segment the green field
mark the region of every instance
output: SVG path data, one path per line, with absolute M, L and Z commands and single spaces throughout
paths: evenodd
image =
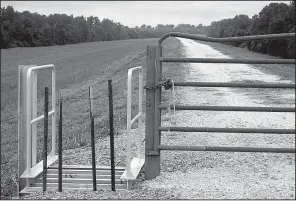
M 96 138 L 104 137 L 108 132 L 108 101 L 107 80 L 112 78 L 113 84 L 114 118 L 115 134 L 126 128 L 126 104 L 127 72 L 129 68 L 135 67 L 141 65 L 146 68 L 146 51 L 147 45 L 156 44 L 157 39 L 138 39 L 130 40 L 86 43 L 80 44 L 48 47 L 28 48 L 17 48 L 1 50 L 1 151 L 2 160 L 1 167 L 1 183 L 3 196 L 11 196 L 16 194 L 17 184 L 17 155 L 18 149 L 17 126 L 17 119 L 18 65 L 34 65 L 55 64 L 57 75 L 56 79 L 57 89 L 62 89 L 64 102 L 63 107 L 63 148 L 66 149 L 76 148 L 89 145 L 89 139 L 88 132 L 89 128 L 88 107 L 88 87 L 92 86 L 94 91 L 94 107 Z M 51 86 L 50 72 L 45 71 L 38 73 L 38 116 L 43 114 L 44 86 Z M 164 44 L 164 55 L 173 56 L 179 56 L 180 42 L 175 39 L 168 39 Z M 42 142 L 43 122 L 38 122 L 38 148 L 37 157 L 40 161 L 42 146 Z M 181 68 L 177 71 L 178 65 L 173 65 L 174 71 L 166 71 L 168 76 L 172 76 L 174 72 L 178 76 Z M 133 102 L 137 103 L 137 94 L 134 93 Z M 136 90 L 137 87 L 137 79 L 135 78 L 133 83 Z

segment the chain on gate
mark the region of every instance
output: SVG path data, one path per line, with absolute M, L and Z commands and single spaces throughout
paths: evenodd
M 154 90 L 158 88 L 161 88 L 162 86 L 167 90 L 171 89 L 171 95 L 169 101 L 168 109 L 169 115 L 169 125 L 168 134 L 170 133 L 170 129 L 172 124 L 172 118 L 175 122 L 175 101 L 176 103 L 175 96 L 174 82 L 173 80 L 169 78 L 164 78 L 166 77 L 162 76 L 162 80 L 166 82 L 161 83 L 157 85 L 151 86 L 144 86 L 144 89 L 149 90 Z M 171 110 L 171 109 L 171 105 L 173 105 L 173 116 Z M 142 145 L 145 140 L 145 138 L 142 142 Z
M 163 75 L 162 78 L 162 80 L 166 82 L 161 83 L 157 85 L 151 86 L 144 86 L 144 89 L 149 90 L 153 90 L 158 88 L 162 86 L 166 89 L 165 90 L 171 89 L 172 87 L 173 81 L 171 79 L 167 78 L 166 79 Z

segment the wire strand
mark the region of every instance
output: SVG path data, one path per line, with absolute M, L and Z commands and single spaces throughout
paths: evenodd
M 94 100 L 102 98 L 102 97 L 97 96 L 99 97 L 87 98 L 57 98 L 57 99 L 53 101 L 49 101 L 49 103 L 59 103 L 62 99 L 63 103 L 64 101 L 75 100 L 87 100 L 92 99 Z M 20 117 L 17 115 L 16 116 L 9 118 L 3 119 L 3 120 L 1 119 L 0 123 L 9 123 L 7 122 L 11 123 L 16 122 L 11 120 L 16 120 Z M 82 112 L 71 112 L 71 113 L 72 113 L 75 114 L 82 114 Z M 63 112 L 63 113 L 67 114 L 71 114 L 70 113 L 70 112 Z M 26 116 L 29 114 L 22 114 L 22 116 L 26 115 Z
M 172 118 L 174 122 L 175 120 L 175 95 L 174 82 L 175 81 L 171 80 L 172 83 L 171 94 L 169 101 L 168 109 L 169 113 L 169 128 L 167 132 L 167 134 L 170 134 L 170 130 L 172 122 Z M 171 104 L 173 104 L 173 114 L 172 116 L 171 108 Z

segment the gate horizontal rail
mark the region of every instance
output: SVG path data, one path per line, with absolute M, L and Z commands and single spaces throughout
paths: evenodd
M 161 145 L 157 147 L 159 150 L 163 150 L 182 151 L 212 151 L 239 152 L 263 152 L 282 153 L 295 153 L 295 148 L 267 148 L 247 147 L 223 147 L 203 146 L 175 146 Z
M 161 131 L 166 131 L 170 130 L 170 131 L 189 132 L 214 132 L 233 133 L 257 133 L 276 134 L 295 134 L 295 129 L 271 129 L 251 128 L 222 128 L 204 127 L 159 127 L 158 130 Z
M 268 84 L 262 83 L 263 84 L 255 83 L 244 83 L 220 82 L 176 82 L 178 81 L 174 82 L 174 86 L 179 86 L 198 87 L 226 87 L 245 88 L 280 88 L 295 89 L 295 84 L 291 84 L 269 83 Z
M 193 63 L 220 63 L 239 64 L 295 64 L 295 60 L 293 59 L 230 59 L 210 58 L 174 58 L 164 57 L 160 57 L 159 60 L 161 62 L 174 62 Z
M 190 34 L 174 32 L 170 32 L 170 33 L 165 34 L 158 40 L 157 45 L 161 45 L 162 41 L 169 37 L 178 37 L 196 40 L 210 42 L 237 42 L 241 41 L 260 40 L 273 40 L 291 38 L 295 38 L 295 33 L 287 33 L 277 34 L 261 35 L 245 36 L 237 37 L 219 38 L 215 38 L 202 36 Z
M 202 106 L 184 105 L 177 105 L 169 107 L 172 109 L 181 110 L 201 110 L 220 111 L 240 111 L 267 112 L 295 112 L 295 108 L 281 107 L 254 107 L 236 106 Z M 161 109 L 167 109 L 169 108 L 165 105 L 159 105 L 158 108 Z

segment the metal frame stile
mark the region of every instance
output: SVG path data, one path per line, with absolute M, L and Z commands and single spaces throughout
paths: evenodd
M 143 70 L 141 66 L 140 66 L 129 69 L 128 71 L 127 94 L 127 137 L 127 152 L 126 165 L 126 169 L 122 176 L 121 177 L 122 180 L 127 180 L 127 188 L 131 187 L 132 183 L 137 177 L 139 173 L 145 162 L 144 154 L 142 153 L 141 148 L 141 140 L 140 136 L 142 133 L 143 122 L 142 124 L 143 117 L 142 105 L 143 95 Z M 132 116 L 132 79 L 133 71 L 135 71 L 136 70 L 140 71 L 139 72 L 139 96 L 138 109 L 139 111 L 137 115 L 132 119 L 131 114 Z M 138 121 L 138 127 L 136 131 L 138 136 L 137 143 L 137 157 L 136 157 L 131 160 L 131 139 L 132 141 L 131 134 L 131 129 L 132 125 L 137 121 Z
M 189 34 L 171 32 L 164 35 L 160 38 L 156 45 L 147 46 L 147 53 L 146 106 L 145 157 L 145 178 L 148 180 L 155 178 L 160 174 L 160 150 L 198 151 L 216 151 L 239 152 L 262 152 L 285 153 L 295 153 L 295 148 L 265 148 L 243 147 L 221 147 L 199 146 L 172 146 L 162 145 L 160 141 L 161 131 L 166 131 L 170 128 L 170 131 L 189 132 L 212 132 L 219 133 L 223 132 L 234 133 L 253 133 L 286 134 L 295 134 L 295 129 L 273 129 L 239 128 L 219 128 L 197 127 L 161 127 L 161 110 L 167 109 L 167 106 L 161 104 L 161 87 L 150 87 L 153 86 L 160 86 L 165 82 L 162 78 L 162 62 L 169 62 L 198 63 L 228 63 L 237 64 L 241 63 L 246 64 L 296 64 L 294 59 L 219 59 L 209 58 L 174 58 L 162 57 L 162 47 L 161 43 L 168 37 L 177 37 L 210 42 L 231 42 L 257 40 L 268 40 L 294 38 L 296 33 L 289 33 L 265 35 L 259 35 L 238 37 L 222 38 L 214 38 Z M 262 84 L 246 83 L 231 83 L 209 82 L 181 82 L 175 81 L 174 86 L 179 87 L 183 86 L 190 87 L 224 87 L 247 88 L 286 88 L 295 89 L 295 84 L 266 83 Z M 199 110 L 222 111 L 245 111 L 268 112 L 295 112 L 295 108 L 275 107 L 248 107 L 226 106 L 192 106 L 176 105 L 175 110 Z
M 37 117 L 37 70 L 50 69 L 52 70 L 52 110 L 47 114 L 52 116 L 52 148 L 47 158 L 47 166 L 48 166 L 55 162 L 58 157 L 55 153 L 56 149 L 56 74 L 55 67 L 52 63 L 48 65 L 36 66 L 19 66 L 19 83 L 18 114 L 19 118 L 18 127 L 19 149 L 19 171 L 20 179 L 19 192 L 29 185 L 29 179 L 34 179 L 42 172 L 43 168 L 43 160 L 36 164 L 37 138 L 37 122 L 44 119 L 44 115 Z M 26 182 L 23 180 L 26 179 Z

